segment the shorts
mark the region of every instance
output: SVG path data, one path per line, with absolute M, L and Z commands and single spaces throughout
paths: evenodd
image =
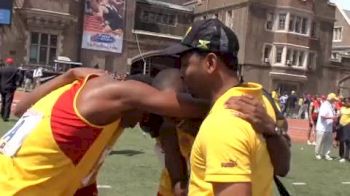
M 317 123 L 317 118 L 316 120 L 312 119 L 311 120 L 313 121 L 313 125 L 309 120 L 309 127 L 312 128 L 314 124 L 315 127 Z
M 74 196 L 97 196 L 98 194 L 97 184 L 95 183 L 93 184 L 92 184 L 88 186 L 81 188 L 75 192 Z

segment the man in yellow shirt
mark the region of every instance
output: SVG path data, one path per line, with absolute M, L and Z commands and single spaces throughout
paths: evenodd
M 340 111 L 340 115 L 341 115 L 339 123 L 340 123 L 341 127 L 341 128 L 339 136 L 340 145 L 343 146 L 342 150 L 339 149 L 339 153 L 341 157 L 342 158 L 338 161 L 342 163 L 350 159 L 350 98 L 346 98 L 343 106 Z
M 251 124 L 244 120 L 244 115 L 233 115 L 232 110 L 227 110 L 226 101 L 228 97 L 246 95 L 257 98 L 261 104 L 264 100 L 261 86 L 253 83 L 242 84 L 237 72 L 238 68 L 237 54 L 239 49 L 238 41 L 234 32 L 216 19 L 208 19 L 195 22 L 181 43 L 164 51 L 169 54 L 178 54 L 181 58 L 181 70 L 186 85 L 192 96 L 211 100 L 212 108 L 203 123 L 193 144 L 190 161 L 191 165 L 191 173 L 189 191 L 189 196 L 203 196 L 218 195 L 222 196 L 241 195 L 247 196 L 251 195 L 258 196 L 272 195 L 273 169 L 272 165 L 273 159 L 269 156 L 267 139 L 275 142 L 284 143 L 286 148 L 287 143 L 278 130 L 276 131 L 256 132 Z M 268 111 L 271 117 L 274 118 L 274 112 Z

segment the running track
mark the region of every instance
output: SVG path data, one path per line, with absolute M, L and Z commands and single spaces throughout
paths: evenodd
M 306 137 L 308 126 L 308 121 L 304 120 L 294 119 L 290 119 L 288 120 L 289 126 L 289 134 L 291 137 L 293 142 L 304 143 L 306 142 Z M 22 98 L 25 97 L 26 93 L 22 91 L 16 91 L 12 107 L 14 107 L 17 102 Z

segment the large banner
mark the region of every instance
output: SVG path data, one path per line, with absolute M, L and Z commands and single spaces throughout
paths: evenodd
M 82 48 L 102 51 L 106 51 L 116 53 L 121 53 L 123 44 L 124 23 L 125 7 L 125 0 L 86 0 L 85 8 L 84 21 L 84 28 L 82 44 Z
M 12 12 L 12 0 L 0 0 L 0 24 L 6 25 L 10 25 L 11 24 Z

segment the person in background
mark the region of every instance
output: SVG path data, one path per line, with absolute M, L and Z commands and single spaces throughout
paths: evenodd
M 337 116 L 333 106 L 334 102 L 338 100 L 337 96 L 333 93 L 331 93 L 327 96 L 327 100 L 321 104 L 321 105 L 316 126 L 316 138 L 315 155 L 317 160 L 324 158 L 327 160 L 333 160 L 333 158 L 329 156 L 329 154 L 331 150 L 333 139 L 333 125 L 336 120 L 337 120 L 338 116 Z
M 288 99 L 288 95 L 285 91 L 284 94 L 284 95 L 280 97 L 279 101 L 280 99 L 280 103 L 281 109 L 283 115 L 286 115 L 287 106 L 286 104 Z
M 316 131 L 315 129 L 317 122 L 319 111 L 321 104 L 321 100 L 316 96 L 314 96 L 311 101 L 309 108 L 309 126 L 307 138 L 307 144 L 310 145 L 316 145 L 316 141 L 315 143 L 316 137 Z M 311 136 L 314 135 L 314 141 L 311 141 Z
M 338 137 L 340 143 L 339 148 L 339 154 L 341 158 L 341 159 L 338 161 L 342 163 L 344 162 L 350 158 L 350 99 L 349 97 L 345 99 L 344 102 L 343 106 L 340 111 L 340 120 L 339 125 L 340 123 L 340 129 Z
M 4 60 L 2 59 L 0 59 L 0 67 L 6 66 L 5 65 Z
M 24 71 L 24 88 L 25 92 L 28 92 L 32 87 L 33 79 L 33 75 L 31 70 L 28 69 Z
M 9 120 L 10 115 L 11 111 L 11 107 L 15 92 L 16 89 L 22 77 L 21 76 L 20 72 L 14 65 L 14 60 L 11 58 L 7 58 L 5 62 L 7 64 L 6 65 L 0 68 L 0 89 L 2 105 L 1 106 L 1 116 L 3 120 L 5 122 Z
M 278 92 L 276 90 L 271 92 L 271 96 L 273 99 L 275 103 L 279 110 L 281 110 L 280 100 L 280 96 Z
M 33 73 L 34 87 L 35 88 L 39 86 L 40 86 L 41 82 L 41 80 L 40 80 L 43 75 L 43 68 L 41 67 L 39 67 L 35 69 Z
M 298 99 L 296 95 L 296 93 L 293 89 L 293 91 L 291 91 L 291 95 L 288 97 L 286 105 L 287 109 L 287 117 L 295 118 L 297 106 Z

